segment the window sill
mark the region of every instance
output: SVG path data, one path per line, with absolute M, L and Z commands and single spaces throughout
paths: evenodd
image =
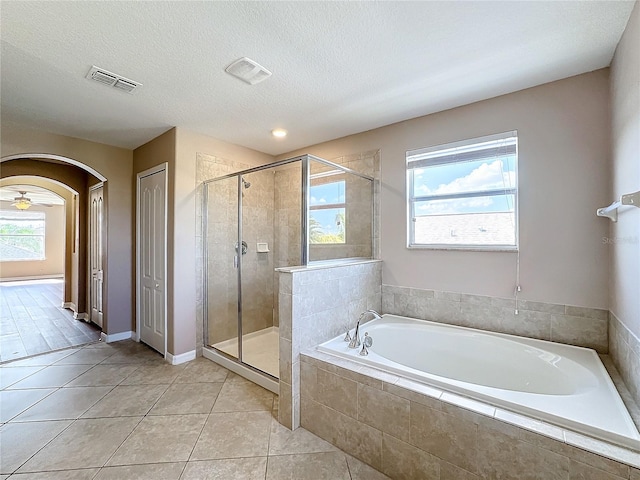
M 489 245 L 485 246 L 477 245 L 462 245 L 458 246 L 454 245 L 408 245 L 406 249 L 413 250 L 428 250 L 461 251 L 484 252 L 500 252 L 519 253 L 519 246 L 503 246 Z

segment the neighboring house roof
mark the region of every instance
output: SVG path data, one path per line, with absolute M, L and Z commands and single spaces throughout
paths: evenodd
M 0 240 L 0 261 L 23 260 L 42 260 L 41 256 L 37 253 L 17 246 L 11 245 L 5 243 Z
M 415 223 L 415 237 L 416 243 L 425 243 L 459 245 L 463 244 L 482 245 L 511 245 L 515 244 L 514 213 L 488 213 L 418 216 Z

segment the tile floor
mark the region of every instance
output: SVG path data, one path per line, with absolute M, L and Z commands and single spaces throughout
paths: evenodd
M 0 283 L 0 362 L 6 361 L 96 341 L 100 338 L 100 330 L 94 325 L 74 319 L 72 311 L 61 308 L 63 293 L 63 279 L 49 279 L 32 281 L 4 282 Z
M 0 366 L 0 479 L 58 480 L 155 479 L 171 480 L 256 479 L 336 480 L 361 479 L 375 480 L 389 478 L 301 428 L 292 432 L 277 423 L 277 396 L 204 358 L 176 366 L 169 365 L 157 354 L 143 345 L 129 340 L 110 344 L 97 343 L 6 363 Z

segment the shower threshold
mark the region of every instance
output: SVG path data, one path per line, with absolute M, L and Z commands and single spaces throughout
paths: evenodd
M 243 335 L 242 342 L 243 363 L 262 371 L 276 378 L 279 378 L 279 331 L 278 327 L 269 327 L 262 330 Z M 211 345 L 212 347 L 229 355 L 237 358 L 238 354 L 238 339 L 236 337 Z

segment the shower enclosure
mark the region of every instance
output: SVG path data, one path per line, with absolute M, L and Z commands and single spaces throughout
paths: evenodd
M 300 266 L 309 266 L 355 258 L 373 258 L 373 208 L 374 186 L 373 177 L 311 155 L 302 156 L 237 172 L 203 182 L 204 306 L 204 348 L 206 356 L 276 392 L 279 373 L 278 268 Z

